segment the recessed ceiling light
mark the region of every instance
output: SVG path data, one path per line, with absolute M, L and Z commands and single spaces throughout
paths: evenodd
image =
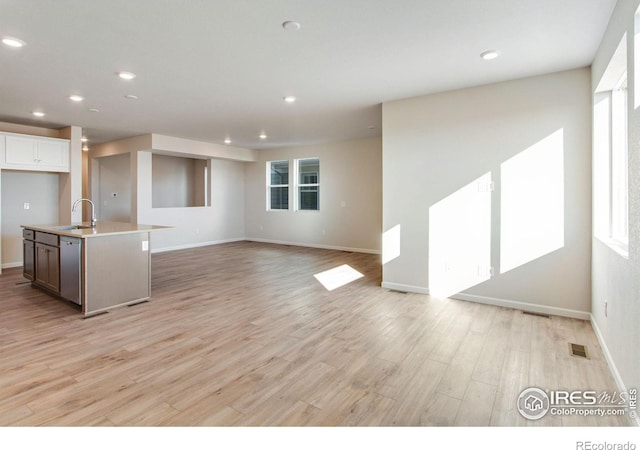
M 36 111 L 32 112 L 32 115 L 38 117 L 44 117 L 45 115 L 45 113 L 40 111 Z
M 136 95 L 132 94 L 128 94 L 123 97 L 127 98 L 125 99 L 138 100 L 139 97 Z
M 283 97 L 283 100 L 288 103 L 294 103 L 296 101 L 296 97 L 294 96 L 287 96 Z
M 69 98 L 72 101 L 76 102 L 80 102 L 84 100 L 84 97 L 80 96 L 81 95 L 77 95 L 73 94 L 75 95 L 70 95 Z
M 117 74 L 121 79 L 127 80 L 131 80 L 135 78 L 137 76 L 133 73 L 124 71 L 117 72 Z
M 259 136 L 259 138 L 264 140 L 265 138 L 266 140 L 267 136 L 263 131 Z
M 87 147 L 86 145 L 82 147 L 82 150 L 86 152 L 90 151 L 89 150 L 88 145 Z
M 25 46 L 26 44 L 25 42 L 17 38 L 8 36 L 4 36 L 6 37 L 2 37 L 2 43 L 10 47 L 17 48 L 19 48 Z
M 499 52 L 495 50 L 489 50 L 482 52 L 480 55 L 481 58 L 485 60 L 492 60 L 498 57 L 499 56 Z
M 224 143 L 226 144 L 230 144 L 232 142 L 230 138 L 225 138 Z
M 85 143 L 88 142 L 88 138 L 83 136 L 81 139 L 81 142 Z
M 99 109 L 95 108 L 89 108 L 88 111 L 94 113 L 98 113 L 99 111 Z
M 300 23 L 293 21 L 288 21 L 282 22 L 282 26 L 285 30 L 290 31 L 298 31 L 301 27 Z

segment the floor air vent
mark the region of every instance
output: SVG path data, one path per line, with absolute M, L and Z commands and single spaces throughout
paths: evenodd
M 571 356 L 587 359 L 590 359 L 588 354 L 588 350 L 586 346 L 584 345 L 569 343 L 569 351 Z
M 523 314 L 529 315 L 546 318 L 550 318 L 550 316 L 548 314 L 540 313 L 529 311 L 522 311 Z

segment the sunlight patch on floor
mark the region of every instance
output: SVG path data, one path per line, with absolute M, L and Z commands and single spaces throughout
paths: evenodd
M 344 264 L 335 268 L 313 275 L 329 292 L 350 283 L 365 276 L 348 265 Z

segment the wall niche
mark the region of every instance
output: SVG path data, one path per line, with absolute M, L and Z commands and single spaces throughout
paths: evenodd
M 210 199 L 210 160 L 153 153 L 152 158 L 152 208 L 168 208 L 201 207 L 211 206 Z

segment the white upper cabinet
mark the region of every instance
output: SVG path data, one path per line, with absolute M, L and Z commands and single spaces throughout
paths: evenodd
M 69 172 L 69 141 L 62 139 L 40 137 L 6 133 L 0 135 L 0 168 L 8 169 L 27 170 L 58 172 Z

